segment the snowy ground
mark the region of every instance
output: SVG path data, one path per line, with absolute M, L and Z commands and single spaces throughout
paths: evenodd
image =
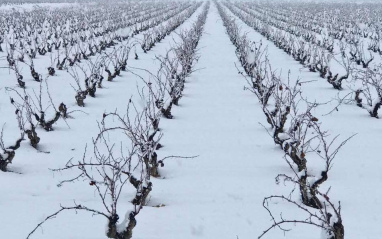
M 188 79 L 179 107 L 174 107 L 172 120 L 162 119 L 160 127 L 164 135 L 162 142 L 165 147 L 158 152 L 163 155 L 199 156 L 191 159 L 169 159 L 161 170 L 161 178 L 153 180 L 154 187 L 148 204 L 137 217 L 138 224 L 134 230 L 133 239 L 167 238 L 246 239 L 258 237 L 271 223 L 268 213 L 262 206 L 263 198 L 270 195 L 288 194 L 290 188 L 281 184 L 276 186 L 274 178 L 279 173 L 288 172 L 289 168 L 282 158 L 283 152 L 275 146 L 272 139 L 261 124 L 266 125 L 266 120 L 255 95 L 243 89 L 246 82 L 235 67 L 240 65 L 235 54 L 235 47 L 231 44 L 215 5 L 211 3 L 203 35 L 198 46 L 200 59 L 195 66 L 195 71 Z M 40 149 L 50 153 L 38 152 L 25 141 L 10 168 L 14 173 L 0 173 L 0 226 L 2 238 L 24 239 L 32 229 L 47 216 L 57 210 L 60 205 L 84 204 L 89 207 L 102 208 L 93 190 L 88 184 L 79 182 L 57 187 L 59 181 L 69 177 L 65 174 L 52 173 L 50 169 L 61 167 L 71 158 L 81 158 L 86 144 L 90 144 L 98 129 L 97 121 L 101 120 L 102 114 L 116 109 L 124 110 L 130 98 L 138 100 L 137 87 L 144 85 L 134 74 L 124 72 L 112 82 L 106 82 L 102 90 L 97 91 L 97 97 L 86 101 L 86 107 L 66 122 L 58 121 L 53 132 L 38 131 L 42 140 Z M 341 201 L 346 239 L 379 239 L 382 231 L 378 225 L 382 220 L 382 201 L 378 192 L 382 179 L 379 148 L 381 144 L 380 136 L 382 129 L 381 121 L 368 116 L 366 111 L 360 110 L 353 105 L 341 105 L 339 111 L 323 117 L 338 103 L 332 102 L 317 109 L 316 114 L 333 135 L 340 134 L 342 138 L 358 133 L 341 151 L 336 158 L 330 177 L 331 197 Z M 337 93 L 322 79 L 310 72 L 238 19 L 237 21 L 251 40 L 267 45 L 270 62 L 275 69 L 281 70 L 284 80 L 290 70 L 292 79 L 314 80 L 302 88 L 302 93 L 312 101 L 327 102 L 336 97 Z M 32 238 L 81 239 L 103 239 L 106 223 L 104 218 L 85 213 L 65 212 L 38 229 Z M 155 72 L 159 65 L 154 56 L 164 55 L 178 39 L 177 33 L 190 27 L 202 10 L 201 6 L 184 24 L 145 55 L 137 46 L 138 61 L 130 58 L 128 66 L 133 73 L 148 77 L 146 73 L 136 69 L 137 67 Z M 4 123 L 5 141 L 12 142 L 16 125 L 13 114 L 5 114 L 14 110 L 8 102 L 9 94 L 4 88 L 14 84 L 7 79 L 7 70 L 0 69 L 2 78 L 0 82 L 0 124 Z M 320 239 L 320 229 L 298 225 L 285 234 L 276 228 L 263 238 Z M 67 106 L 77 110 L 69 80 L 64 79 L 65 73 L 59 73 L 50 80 L 51 95 L 61 98 L 70 93 L 71 103 Z M 283 212 L 286 216 L 301 213 L 285 205 Z M 28 83 L 38 90 L 38 83 Z M 121 202 L 121 209 L 128 208 Z M 164 207 L 154 207 L 163 203 Z
M 0 12 L 1 10 L 8 11 L 12 10 L 15 11 L 28 11 L 33 10 L 33 9 L 42 7 L 47 8 L 52 8 L 50 9 L 56 8 L 72 6 L 74 6 L 77 4 L 73 3 L 40 3 L 38 4 L 28 3 L 26 4 L 21 4 L 17 5 L 11 4 L 6 4 L 0 5 Z

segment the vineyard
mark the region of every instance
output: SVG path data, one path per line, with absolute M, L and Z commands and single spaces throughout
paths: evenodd
M 29 239 L 93 239 L 204 238 L 245 239 L 249 238 L 338 239 L 379 239 L 382 232 L 377 225 L 382 219 L 382 201 L 377 190 L 382 183 L 380 146 L 382 93 L 382 3 L 280 1 L 92 1 L 27 0 L 0 3 L 0 238 Z

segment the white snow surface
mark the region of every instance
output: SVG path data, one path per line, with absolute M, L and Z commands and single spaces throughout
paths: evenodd
M 268 213 L 261 205 L 265 196 L 287 194 L 291 191 L 290 184 L 275 185 L 276 174 L 291 172 L 283 157 L 283 152 L 277 147 L 262 125 L 268 127 L 260 105 L 255 95 L 243 89 L 246 84 L 235 65 L 240 65 L 235 54 L 235 47 L 231 44 L 215 5 L 211 4 L 203 34 L 198 46 L 199 61 L 194 66 L 196 70 L 188 78 L 180 105 L 173 108 L 174 119 L 161 119 L 160 128 L 164 134 L 161 143 L 165 146 L 157 152 L 163 157 L 168 155 L 199 156 L 191 159 L 168 159 L 160 170 L 161 178 L 152 180 L 153 186 L 148 205 L 144 207 L 137 217 L 137 225 L 133 233 L 133 239 L 237 239 L 255 239 L 272 223 Z M 24 239 L 36 225 L 62 205 L 71 206 L 74 202 L 101 210 L 102 206 L 93 188 L 81 181 L 58 187 L 59 182 L 70 177 L 69 173 L 53 173 L 50 169 L 63 167 L 69 159 L 81 159 L 86 145 L 96 136 L 98 129 L 97 121 L 102 120 L 102 113 L 117 110 L 123 111 L 130 98 L 138 100 L 137 86 L 143 85 L 140 79 L 130 72 L 124 72 L 112 82 L 104 82 L 104 88 L 97 91 L 97 98 L 87 98 L 85 108 L 77 107 L 74 100 L 74 92 L 70 85 L 75 83 L 63 72 L 57 71 L 57 76 L 50 78 L 49 85 L 52 96 L 61 99 L 69 99 L 67 106 L 73 110 L 81 110 L 86 113 L 77 112 L 68 122 L 58 121 L 53 132 L 38 131 L 41 138 L 40 150 L 50 153 L 38 152 L 25 140 L 9 168 L 14 172 L 0 173 L 0 238 Z M 380 120 L 369 117 L 366 111 L 360 110 L 353 105 L 341 105 L 338 112 L 323 116 L 337 105 L 333 102 L 318 108 L 315 113 L 332 135 L 340 134 L 342 139 L 358 133 L 339 153 L 332 168 L 327 186 L 331 186 L 330 196 L 335 201 L 341 201 L 346 239 L 379 239 L 382 234 L 382 202 L 379 190 L 382 182 L 381 141 L 382 125 Z M 310 72 L 238 19 L 239 23 L 250 39 L 268 46 L 269 59 L 274 69 L 280 69 L 285 80 L 290 69 L 291 79 L 315 80 L 303 85 L 302 93 L 311 100 L 326 102 L 336 97 L 338 92 L 317 75 Z M 32 238 L 79 239 L 105 239 L 105 218 L 82 212 L 67 211 L 49 221 L 36 231 Z M 202 10 L 201 6 L 193 16 L 145 55 L 139 47 L 135 48 L 140 59 L 135 61 L 131 55 L 128 62 L 131 71 L 148 78 L 146 73 L 135 69 L 137 67 L 155 72 L 159 65 L 154 56 L 164 55 L 177 40 L 177 32 L 188 29 Z M 16 85 L 8 70 L 0 69 L 0 124 L 4 126 L 5 143 L 12 143 L 18 133 L 13 132 L 17 126 L 6 87 Z M 292 226 L 287 234 L 275 228 L 263 238 L 321 239 L 321 229 L 302 225 Z M 280 201 L 275 207 L 282 207 L 283 215 L 302 216 L 301 212 Z M 129 212 L 130 201 L 119 203 L 120 212 Z M 36 68 L 43 66 L 44 61 L 49 61 L 48 56 L 38 56 Z M 27 81 L 28 86 L 38 89 L 38 83 Z M 164 207 L 154 207 L 163 203 Z M 126 193 L 122 197 L 130 198 Z
M 0 7 L 0 12 L 1 10 L 8 11 L 30 11 L 36 8 L 41 8 L 41 7 L 53 9 L 56 8 L 72 6 L 75 6 L 79 4 L 73 3 L 40 3 L 36 4 L 32 3 L 26 3 L 24 4 L 1 4 Z

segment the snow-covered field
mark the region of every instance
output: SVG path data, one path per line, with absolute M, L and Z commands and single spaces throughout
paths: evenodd
M 378 189 L 382 183 L 380 153 L 382 125 L 377 113 L 382 102 L 381 30 L 378 14 L 382 4 L 314 3 L 315 11 L 306 3 L 285 3 L 205 1 L 117 1 L 111 3 L 50 3 L 15 5 L 0 5 L 0 138 L 0 238 L 72 239 L 127 238 L 143 239 L 154 238 L 178 239 L 199 238 L 245 239 L 249 238 L 332 239 L 381 239 L 382 202 Z

